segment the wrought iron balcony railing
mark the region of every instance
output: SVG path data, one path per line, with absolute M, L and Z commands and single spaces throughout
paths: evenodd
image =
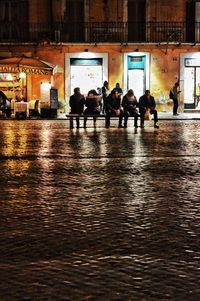
M 184 22 L 148 22 L 144 23 L 132 22 L 91 22 L 81 23 L 55 22 L 50 24 L 44 23 L 0 22 L 0 43 L 19 43 L 24 42 L 31 43 L 29 42 L 38 43 L 44 40 L 49 42 L 80 43 L 160 43 L 164 42 L 169 43 L 200 43 L 200 23 L 196 23 L 192 26 Z

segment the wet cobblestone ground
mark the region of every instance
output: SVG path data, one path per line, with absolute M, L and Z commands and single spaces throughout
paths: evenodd
M 0 301 L 22 300 L 26 301 L 61 300 L 78 301 L 82 300 L 107 301 L 158 300 L 200 300 L 200 121 L 161 121 L 159 130 L 154 129 L 150 123 L 143 129 L 131 127 L 127 129 L 110 128 L 69 130 L 67 122 L 62 120 L 50 121 L 0 121 L 0 176 L 1 182 L 0 209 Z

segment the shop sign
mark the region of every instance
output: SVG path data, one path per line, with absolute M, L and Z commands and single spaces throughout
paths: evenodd
M 200 67 L 200 58 L 185 58 L 185 67 Z
M 27 67 L 19 67 L 7 66 L 3 65 L 5 66 L 0 66 L 0 73 L 18 73 L 23 72 L 27 74 L 32 74 L 45 75 L 49 74 L 50 71 L 48 70 L 43 69 L 39 68 Z
M 83 58 L 77 59 L 79 58 L 71 58 L 70 61 L 70 65 L 73 66 L 102 66 L 102 58 L 98 58 L 94 59 L 89 58 L 87 59 Z

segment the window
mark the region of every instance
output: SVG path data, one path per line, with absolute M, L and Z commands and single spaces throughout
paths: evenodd
M 28 27 L 27 25 L 28 19 L 28 1 L 22 0 L 24 1 L 16 0 L 1 0 L 0 3 L 0 41 L 11 40 L 18 40 L 21 38 L 25 37 L 26 32 Z
M 82 42 L 84 39 L 84 0 L 67 0 L 66 2 L 65 21 L 65 33 L 67 33 L 69 38 L 69 41 Z
M 144 0 L 128 0 L 128 40 L 131 41 L 136 42 L 145 41 L 146 23 L 146 1 Z
M 200 42 L 200 1 L 188 1 L 186 4 L 186 41 L 189 42 Z

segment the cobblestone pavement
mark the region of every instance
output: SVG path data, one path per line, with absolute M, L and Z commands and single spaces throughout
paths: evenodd
M 108 129 L 100 128 L 78 129 L 69 130 L 66 121 L 60 120 L 52 121 L 29 120 L 25 121 L 0 121 L 0 177 L 1 183 L 0 208 L 0 301 L 58 301 L 77 301 L 86 300 L 93 301 L 200 300 L 200 122 L 193 120 L 177 121 L 161 121 L 159 130 L 153 128 L 150 121 L 144 129 L 137 128 L 119 129 L 115 127 Z

